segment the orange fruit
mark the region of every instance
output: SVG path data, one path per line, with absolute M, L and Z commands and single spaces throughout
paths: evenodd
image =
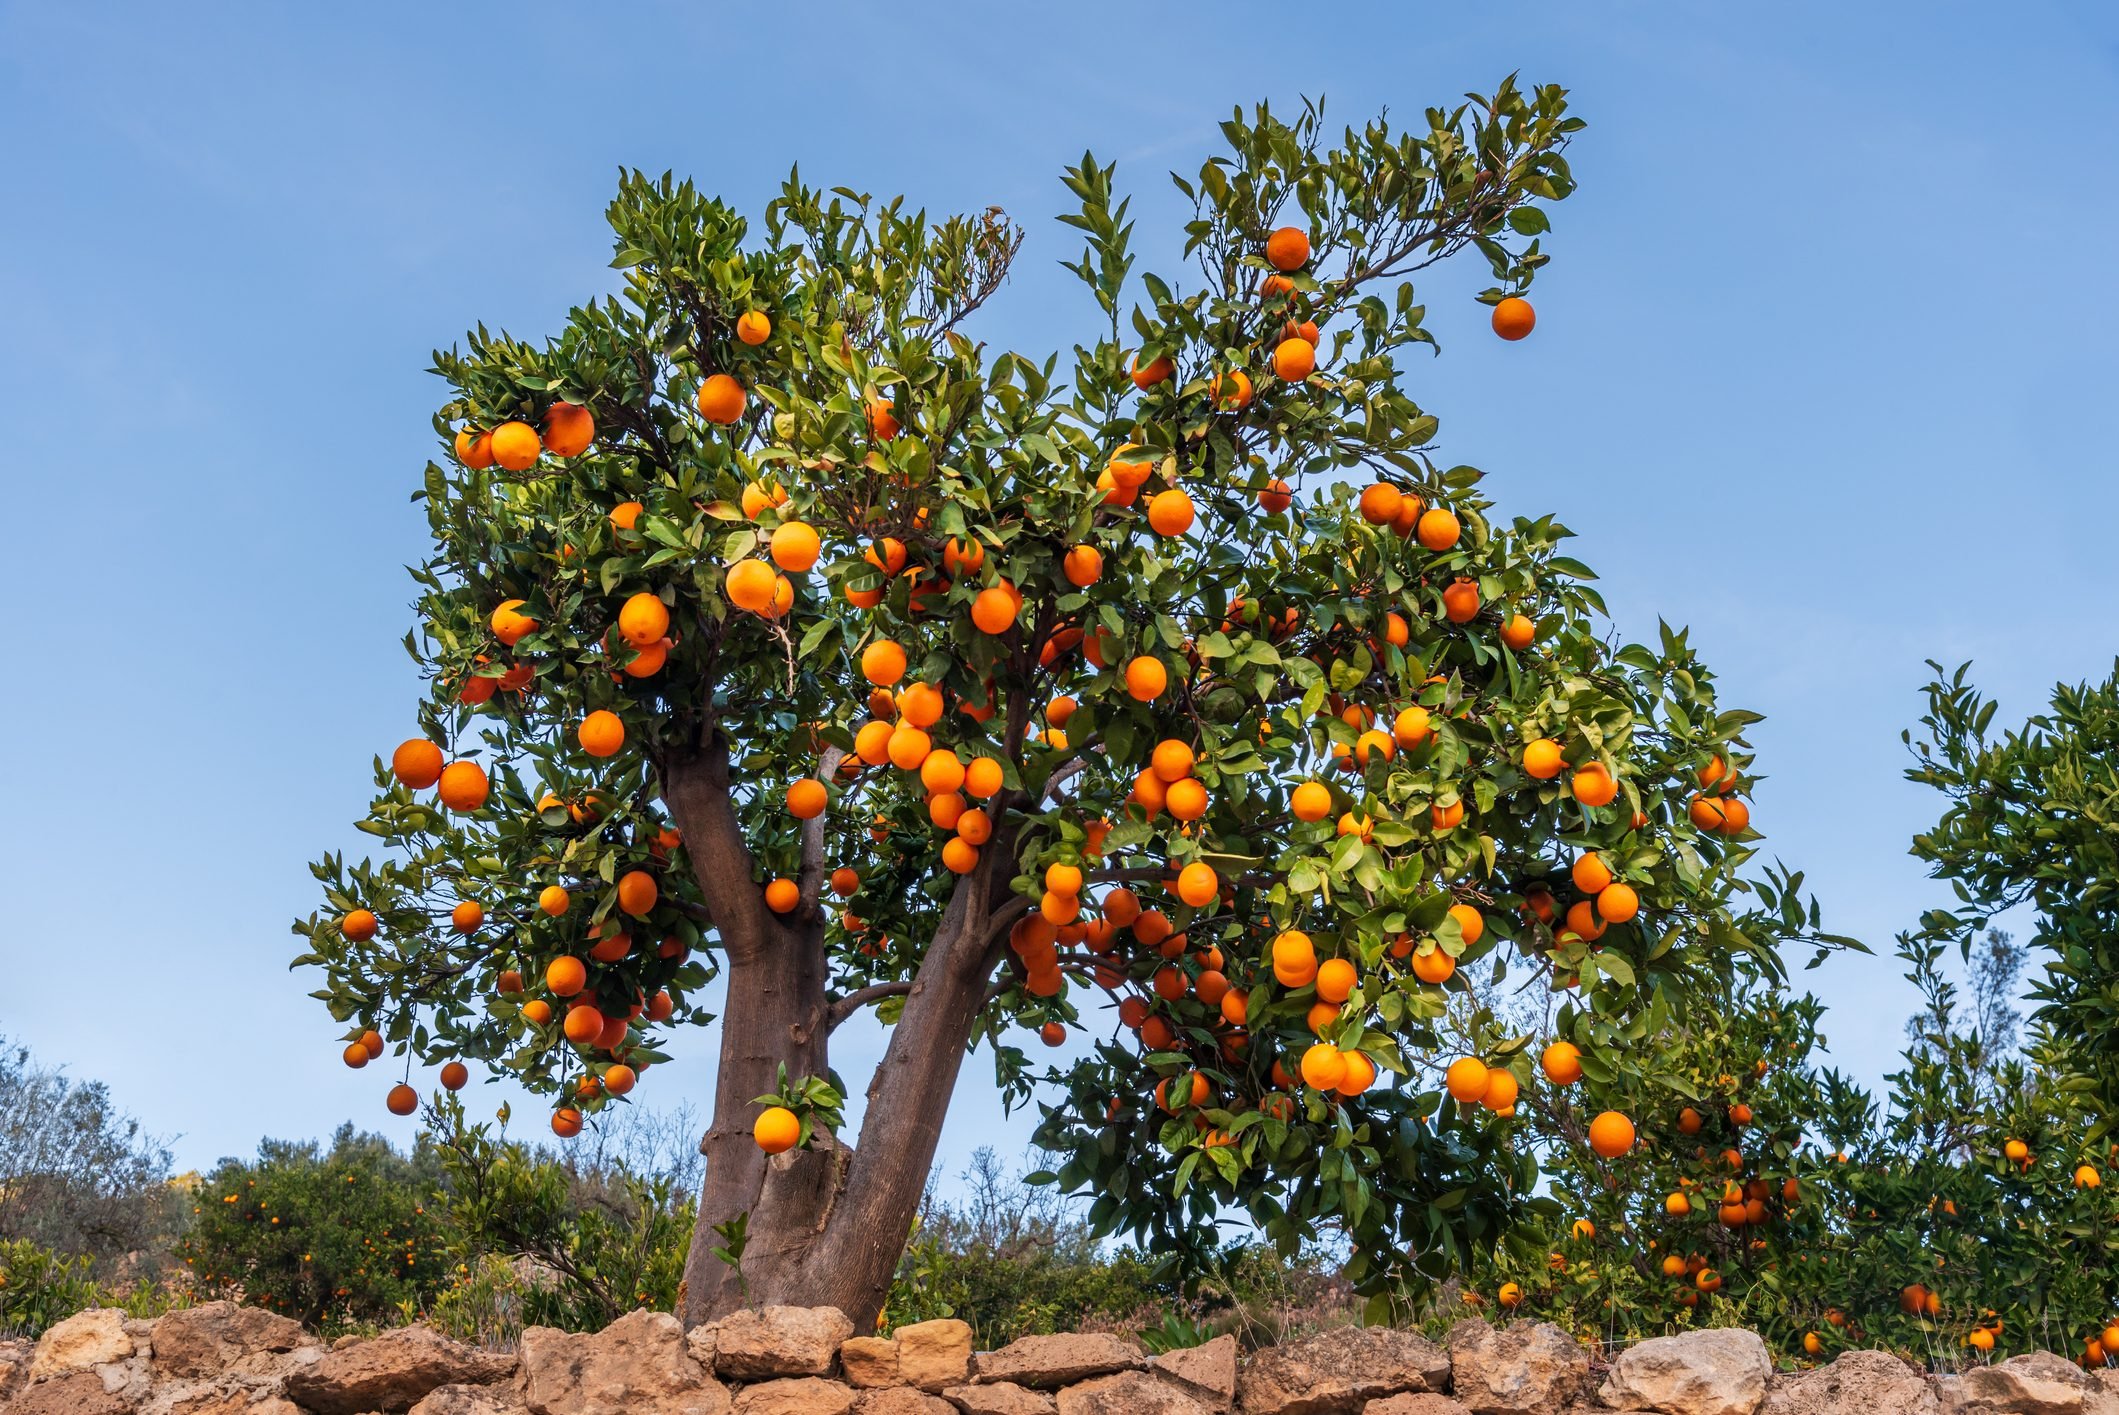
M 1155 700 L 1166 689 L 1168 681 L 1167 671 L 1162 663 L 1154 657 L 1143 655 L 1129 661 L 1124 671 L 1127 693 L 1137 701 L 1148 702 Z
M 1534 642 L 1537 630 L 1535 622 L 1522 614 L 1516 613 L 1505 619 L 1500 629 L 1500 636 L 1504 644 L 1513 651 L 1522 652 Z
M 1218 896 L 1221 882 L 1213 868 L 1203 862 L 1192 862 L 1179 873 L 1177 889 L 1178 897 L 1193 908 L 1204 907 Z
M 622 874 L 617 883 L 617 902 L 621 911 L 636 918 L 644 917 L 651 912 L 659 898 L 659 886 L 654 876 L 647 871 L 635 869 Z
M 793 1111 L 783 1106 L 774 1105 L 767 1108 L 758 1116 L 753 1128 L 754 1140 L 758 1147 L 768 1155 L 776 1155 L 791 1149 L 799 1142 L 801 1134 L 801 1121 Z
M 938 795 L 956 792 L 964 783 L 967 771 L 953 750 L 946 748 L 933 748 L 923 759 L 919 768 L 922 784 L 928 792 Z
M 970 616 L 974 624 L 982 632 L 992 635 L 1004 634 L 1013 625 L 1020 610 L 1020 605 L 1014 596 L 1000 587 L 990 587 L 980 591 L 974 600 Z
M 492 614 L 489 627 L 493 633 L 504 645 L 512 647 L 523 637 L 538 627 L 536 620 L 517 611 L 526 602 L 521 599 L 510 599 L 501 603 Z
M 828 804 L 828 791 L 822 782 L 814 778 L 802 778 L 788 786 L 785 795 L 787 809 L 796 819 L 809 820 L 823 814 Z
M 1504 1068 L 1490 1069 L 1487 1091 L 1479 1102 L 1493 1112 L 1504 1115 L 1512 1113 L 1520 1092 L 1520 1084 L 1512 1072 Z
M 1143 367 L 1136 353 L 1131 366 L 1131 378 L 1138 389 L 1145 390 L 1172 377 L 1174 373 L 1174 363 L 1168 355 L 1160 355 Z
M 1425 953 L 1415 953 L 1412 957 L 1412 970 L 1420 981 L 1433 985 L 1443 984 L 1453 975 L 1456 967 L 1455 959 L 1440 947 L 1436 946 Z
M 1445 1072 L 1445 1087 L 1449 1094 L 1461 1104 L 1472 1104 L 1483 1100 L 1491 1084 L 1491 1073 L 1484 1063 L 1473 1057 L 1462 1057 L 1452 1062 Z
M 1299 227 L 1285 226 L 1277 229 L 1269 235 L 1265 244 L 1266 259 L 1275 269 L 1284 273 L 1300 269 L 1311 257 L 1311 244 L 1308 234 Z
M 1437 834 L 1446 833 L 1462 823 L 1466 808 L 1460 799 L 1456 802 L 1446 804 L 1438 802 L 1432 805 L 1430 813 L 1432 830 Z
M 1343 1071 L 1335 1089 L 1340 1096 L 1351 1097 L 1361 1094 L 1372 1085 L 1377 1075 L 1376 1067 L 1367 1055 L 1358 1051 L 1342 1052 Z
M 1503 299 L 1493 307 L 1491 321 L 1494 332 L 1504 340 L 1515 341 L 1526 337 L 1535 326 L 1535 312 L 1527 300 L 1511 296 Z
M 593 440 L 595 427 L 593 416 L 586 407 L 556 400 L 547 411 L 543 441 L 545 449 L 560 457 L 574 457 L 586 450 Z
M 1313 344 L 1299 337 L 1282 339 L 1276 346 L 1273 355 L 1273 365 L 1276 376 L 1288 382 L 1297 383 L 1304 381 L 1316 368 L 1316 352 Z
M 1358 503 L 1359 515 L 1369 524 L 1379 526 L 1390 525 L 1399 514 L 1405 499 L 1399 489 L 1389 483 L 1377 482 L 1362 490 Z
M 770 318 L 762 311 L 748 310 L 738 317 L 735 328 L 738 339 L 745 345 L 755 347 L 763 344 L 770 336 L 773 327 Z
M 970 796 L 981 799 L 990 798 L 1002 788 L 1004 777 L 1003 768 L 999 761 L 990 757 L 980 757 L 972 760 L 966 767 L 964 789 Z
M 515 419 L 499 424 L 490 435 L 490 447 L 494 462 L 508 471 L 524 471 L 535 465 L 542 451 L 541 443 L 535 430 L 525 423 Z
M 1239 411 L 1249 406 L 1254 396 L 1253 384 L 1248 374 L 1240 369 L 1217 377 L 1214 386 L 1216 403 L 1222 409 Z
M 888 746 L 889 758 L 892 764 L 902 770 L 913 771 L 920 769 L 933 749 L 931 736 L 926 731 L 901 723 L 892 733 Z
M 443 1066 L 439 1074 L 440 1084 L 446 1089 L 452 1091 L 460 1090 L 467 1082 L 469 1078 L 468 1070 L 461 1062 L 451 1061 Z
M 417 1092 L 409 1084 L 399 1083 L 391 1088 L 386 1098 L 386 1108 L 394 1115 L 402 1117 L 411 1115 L 418 1109 L 419 1099 Z
M 1209 798 L 1205 786 L 1195 778 L 1187 777 L 1168 785 L 1165 796 L 1165 806 L 1173 817 L 1181 822 L 1192 822 L 1203 816 L 1209 804 Z
M 1591 1121 L 1588 1134 L 1591 1147 L 1598 1156 L 1607 1159 L 1617 1158 L 1631 1150 L 1635 1141 L 1635 1127 L 1628 1117 L 1616 1111 L 1604 1111 Z
M 551 1021 L 552 1010 L 549 1004 L 540 999 L 526 1003 L 522 1008 L 522 1016 L 535 1026 L 542 1027 Z
M 1293 491 L 1285 480 L 1274 477 L 1259 491 L 1257 499 L 1260 507 L 1269 514 L 1277 514 L 1288 510 L 1293 504 Z
M 1480 599 L 1477 585 L 1472 579 L 1461 577 L 1441 592 L 1446 616 L 1451 623 L 1465 624 L 1476 618 L 1480 608 Z
M 872 684 L 883 687 L 890 687 L 902 680 L 907 668 L 906 653 L 902 646 L 890 639 L 876 639 L 863 650 L 861 658 L 861 670 L 865 679 Z
M 888 761 L 888 744 L 894 730 L 892 724 L 882 721 L 867 722 L 855 735 L 855 752 L 858 758 L 869 765 L 878 766 Z
M 1324 960 L 1319 966 L 1315 982 L 1318 997 L 1323 1001 L 1336 1006 L 1345 1002 L 1358 982 L 1358 972 L 1351 962 L 1342 958 Z
M 1416 526 L 1416 538 L 1423 547 L 1434 552 L 1444 552 L 1455 546 L 1461 536 L 1461 527 L 1458 519 L 1452 512 L 1440 507 L 1433 507 L 1420 516 Z
M 1093 546 L 1082 544 L 1068 550 L 1062 561 L 1063 572 L 1069 583 L 1079 588 L 1085 588 L 1097 582 L 1100 578 L 1103 566 L 1103 555 Z
M 974 847 L 982 845 L 991 839 L 992 831 L 991 817 L 982 809 L 972 808 L 964 811 L 958 819 L 956 827 L 957 834 L 964 844 Z M 977 856 L 975 849 L 969 858 L 974 864 Z M 945 864 L 947 854 L 945 846 Z
M 579 1134 L 583 1126 L 583 1119 L 580 1111 L 572 1107 L 563 1107 L 554 1111 L 550 1124 L 554 1134 L 562 1138 L 573 1138 Z
M 466 467 L 475 470 L 485 470 L 494 464 L 490 434 L 474 434 L 470 428 L 457 431 L 454 445 L 456 456 Z
M 1330 814 L 1332 802 L 1329 788 L 1315 781 L 1309 781 L 1297 786 L 1291 796 L 1291 809 L 1296 818 L 1305 822 L 1314 822 L 1322 820 Z
M 888 441 L 896 438 L 901 430 L 901 425 L 894 411 L 894 404 L 890 399 L 876 398 L 868 401 L 863 412 L 870 434 L 879 440 Z
M 1560 743 L 1550 738 L 1537 738 L 1524 747 L 1522 762 L 1526 775 L 1537 780 L 1551 780 L 1559 774 L 1564 764 L 1563 749 Z
M 625 742 L 625 731 L 622 721 L 611 710 L 599 709 L 586 716 L 576 731 L 582 749 L 593 757 L 608 758 L 620 750 Z
M 1188 744 L 1175 739 L 1164 739 L 1155 746 L 1151 755 L 1151 766 L 1156 775 L 1166 783 L 1173 783 L 1192 774 L 1196 758 Z
M 375 937 L 378 929 L 377 916 L 369 909 L 357 908 L 348 912 L 339 922 L 339 931 L 344 938 L 353 942 L 365 942 Z
M 1720 832 L 1727 822 L 1726 803 L 1711 796 L 1703 795 L 1693 799 L 1688 808 L 1688 815 L 1694 825 L 1702 830 Z
M 697 393 L 695 403 L 699 412 L 708 422 L 718 425 L 726 425 L 734 422 L 742 415 L 746 401 L 745 389 L 732 377 L 723 373 L 716 373 L 705 379 Z
M 452 911 L 452 926 L 456 932 L 464 934 L 474 933 L 484 922 L 485 912 L 481 904 L 473 900 L 466 900 L 457 904 Z
M 924 729 L 933 726 L 943 716 L 944 702 L 941 691 L 928 683 L 914 682 L 906 687 L 898 696 L 895 703 L 901 718 L 906 724 Z
M 646 591 L 630 595 L 620 609 L 617 625 L 620 636 L 635 649 L 645 648 L 658 642 L 667 635 L 670 624 L 668 609 L 658 595 Z
M 979 858 L 979 849 L 961 834 L 945 842 L 941 852 L 942 863 L 952 874 L 965 874 L 975 867 Z M 966 811 L 965 816 L 969 816 L 980 813 Z
M 489 785 L 485 772 L 476 762 L 458 761 L 445 766 L 438 779 L 438 795 L 445 807 L 458 812 L 469 813 L 482 808 L 488 797 Z
M 553 995 L 563 998 L 575 996 L 587 985 L 587 967 L 580 959 L 563 954 L 547 965 L 545 972 L 545 986 Z
M 1596 900 L 1596 909 L 1600 917 L 1610 923 L 1625 923 L 1633 919 L 1638 913 L 1639 903 L 1637 892 L 1630 886 L 1622 882 L 1614 882 L 1598 893 Z
M 1397 714 L 1393 724 L 1393 738 L 1402 749 L 1411 750 L 1421 745 L 1431 735 L 1430 714 L 1426 708 L 1415 705 L 1402 710 Z
M 815 565 L 821 554 L 821 543 L 817 531 L 805 522 L 791 521 L 778 526 L 770 536 L 769 551 L 773 562 L 782 570 L 791 574 L 806 573 Z
M 1591 761 L 1577 768 L 1571 777 L 1570 788 L 1575 799 L 1584 806 L 1599 807 L 1609 804 L 1618 795 L 1618 785 L 1607 769 L 1599 762 Z
M 1191 498 L 1181 489 L 1171 488 L 1157 494 L 1149 503 L 1148 520 L 1150 527 L 1162 537 L 1182 536 L 1194 523 L 1195 511 Z
M 1306 1049 L 1302 1055 L 1298 1069 L 1304 1083 L 1323 1091 L 1334 1090 L 1345 1077 L 1346 1069 L 1345 1057 L 1336 1046 L 1326 1042 L 1319 1042 Z
M 445 764 L 441 748 L 426 738 L 406 740 L 393 753 L 391 761 L 393 773 L 400 783 L 411 789 L 418 790 L 432 786 L 441 776 Z
M 592 1045 L 604 1029 L 606 1018 L 597 1006 L 583 1001 L 568 1008 L 563 1021 L 562 1030 L 567 1039 L 583 1046 Z
M 769 909 L 782 915 L 790 912 L 800 903 L 800 888 L 794 880 L 785 878 L 775 878 L 764 886 L 764 899 Z
M 1459 903 L 1450 907 L 1448 915 L 1458 923 L 1461 936 L 1467 947 L 1477 944 L 1483 936 L 1484 926 L 1483 915 L 1472 905 Z
M 1556 1085 L 1570 1085 L 1580 1080 L 1583 1073 L 1579 1049 L 1570 1042 L 1559 1040 L 1548 1045 L 1543 1051 L 1540 1058 L 1541 1069 L 1549 1080 Z
M 771 609 L 778 590 L 778 578 L 766 562 L 753 559 L 744 559 L 729 567 L 724 576 L 724 594 L 731 604 L 745 611 L 762 614 Z
M 1613 875 L 1609 868 L 1598 854 L 1592 851 L 1579 855 L 1570 868 L 1570 877 L 1576 889 L 1587 895 L 1595 895 L 1612 883 Z
M 562 886 L 555 884 L 544 888 L 539 894 L 539 908 L 546 914 L 554 917 L 563 916 L 570 908 L 570 893 Z

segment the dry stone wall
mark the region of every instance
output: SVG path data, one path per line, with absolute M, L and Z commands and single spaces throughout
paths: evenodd
M 1764 1344 L 1750 1331 L 1716 1328 L 1644 1341 L 1601 1361 L 1559 1328 L 1520 1320 L 1502 1329 L 1467 1320 L 1442 1345 L 1413 1332 L 1346 1327 L 1245 1355 L 1232 1336 L 1157 1356 L 1113 1334 L 1030 1335 L 993 1352 L 974 1352 L 970 1327 L 946 1319 L 901 1327 L 890 1337 L 859 1336 L 834 1308 L 763 1307 L 688 1332 L 670 1315 L 635 1311 L 594 1335 L 531 1328 L 513 1355 L 474 1349 L 422 1327 L 323 1344 L 284 1317 L 217 1302 L 142 1322 L 110 1309 L 77 1313 L 33 1343 L 0 1341 L 0 1415 L 1607 1415 L 2119 1415 L 2119 1380 L 2043 1353 L 1934 1377 L 1885 1352 L 1853 1351 L 1813 1370 L 1774 1372 Z

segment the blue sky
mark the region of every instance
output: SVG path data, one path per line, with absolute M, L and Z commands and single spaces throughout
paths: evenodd
M 1838 1062 L 1872 1081 L 1890 1066 L 1911 999 L 1887 953 L 1890 936 L 1941 895 L 1905 850 L 1937 804 L 1900 777 L 1926 659 L 1969 660 L 2012 717 L 2034 709 L 2053 680 L 2103 676 L 2112 665 L 2110 534 L 2119 500 L 2107 441 L 2119 291 L 2106 256 L 2119 205 L 2119 20 L 2100 4 L 1791 4 L 799 6 L 507 4 L 163 7 L 0 4 L 0 126 L 10 157 L 0 215 L 0 468 L 16 643 L 0 716 L 11 808 L 0 816 L 0 1030 L 113 1089 L 192 1165 L 354 1118 L 405 1139 L 374 1072 L 348 1073 L 308 980 L 287 974 L 288 921 L 314 906 L 308 859 L 356 843 L 369 757 L 406 736 L 418 687 L 400 644 L 425 523 L 407 498 L 432 447 L 427 353 L 478 321 L 537 337 L 612 283 L 602 211 L 619 165 L 678 170 L 755 214 L 798 160 L 808 179 L 905 194 L 935 211 L 1002 205 L 1031 230 L 1025 257 L 982 332 L 1031 353 L 1066 347 L 1094 327 L 1088 299 L 1055 264 L 1075 252 L 1054 173 L 1091 147 L 1134 195 L 1144 264 L 1174 268 L 1181 212 L 1164 172 L 1196 169 L 1233 104 L 1319 93 L 1349 123 L 1387 106 L 1406 118 L 1511 72 L 1568 86 L 1590 127 L 1571 153 L 1582 191 L 1557 210 L 1535 336 L 1506 346 L 1484 332 L 1477 270 L 1443 275 L 1423 291 L 1444 355 L 1413 377 L 1452 458 L 1485 467 L 1501 511 L 1559 514 L 1630 636 L 1688 623 L 1730 701 L 1766 711 L 1755 822 L 1822 895 L 1829 927 L 1868 938 L 1885 957 L 1835 960 L 1814 975 Z M 1020 1145 L 972 1060 L 943 1144 L 948 1173 L 980 1142 Z M 710 1042 L 701 1036 L 661 1083 L 709 1095 Z M 836 1057 L 857 1090 L 877 1043 L 861 1036 Z

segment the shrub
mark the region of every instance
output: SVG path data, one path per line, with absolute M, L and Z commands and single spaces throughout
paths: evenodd
M 148 1246 L 170 1230 L 162 1201 L 169 1168 L 169 1151 L 160 1141 L 144 1133 L 139 1122 L 116 1109 L 103 1083 L 75 1081 L 62 1071 L 38 1064 L 26 1049 L 0 1040 L 0 1091 L 10 1102 L 0 1114 L 0 1240 L 28 1240 L 57 1254 L 83 1255 L 103 1265 Z

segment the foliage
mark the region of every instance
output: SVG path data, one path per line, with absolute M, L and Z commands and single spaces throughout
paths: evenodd
M 730 988 L 703 1231 L 747 1231 L 745 1273 L 765 1250 L 862 1301 L 873 1239 L 819 1225 L 832 1250 L 755 1239 L 763 1164 L 741 1153 L 766 1092 L 792 1100 L 806 1152 L 844 1168 L 840 1211 L 907 1225 L 963 1049 L 987 1044 L 1010 1103 L 1040 1095 L 1058 1185 L 1092 1198 L 1091 1226 L 1205 1270 L 1238 1213 L 1290 1255 L 1314 1234 L 1336 1235 L 1375 1310 L 1482 1255 L 1530 1212 L 1538 1169 L 1507 1117 L 1442 1098 L 1440 1021 L 1461 987 L 1418 981 L 1408 955 L 1444 956 L 1574 994 L 1563 1024 L 1608 1079 L 1662 1068 L 1643 1041 L 1739 965 L 1771 975 L 1780 943 L 1817 934 L 1793 895 L 1748 909 L 1747 712 L 1724 705 L 1682 632 L 1616 647 L 1562 525 L 1495 511 L 1477 470 L 1433 457 L 1437 422 L 1404 387 L 1406 357 L 1437 345 L 1412 277 L 1460 253 L 1489 264 L 1488 304 L 1520 296 L 1547 260 L 1548 207 L 1573 191 L 1565 93 L 1513 82 L 1398 131 L 1380 120 L 1334 137 L 1313 105 L 1289 120 L 1263 107 L 1222 124 L 1228 150 L 1182 178 L 1192 288 L 1134 269 L 1126 202 L 1091 155 L 1065 174 L 1099 325 L 1071 362 L 988 351 L 970 332 L 1024 238 L 999 212 L 932 223 L 900 202 L 789 180 L 752 235 L 731 208 L 667 177 L 625 176 L 609 212 L 624 284 L 542 345 L 479 329 L 434 361 L 449 386 L 421 491 L 434 539 L 407 648 L 431 681 L 419 731 L 491 781 L 447 809 L 379 758 L 365 830 L 390 851 L 380 862 L 318 861 L 325 907 L 296 926 L 333 1018 L 430 1064 L 468 1057 L 552 1095 L 561 1134 L 662 1058 L 656 1025 L 701 1022 L 700 989 L 726 969 Z M 834 1147 L 827 1027 L 870 1008 L 894 1033 L 859 1145 Z M 1520 911 L 1585 851 L 1602 851 L 1642 907 L 1595 938 Z M 1314 979 L 1273 969 L 1275 938 L 1298 927 L 1360 977 L 1349 1002 L 1320 1012 Z M 1095 1026 L 1102 1039 L 1071 1067 L 1037 1066 L 1021 1031 Z M 1296 1059 L 1321 1039 L 1374 1087 L 1299 1086 Z M 1523 1043 L 1475 1011 L 1469 1046 L 1520 1071 Z M 1146 769 L 1160 742 L 1189 751 L 1185 810 Z M 1102 993 L 1146 1010 L 1114 1035 L 1088 1014 Z M 1326 817 L 1296 819 L 1290 793 L 1313 780 L 1330 791 Z M 594 443 L 541 457 L 531 430 L 561 442 L 588 410 Z M 968 761 L 997 769 L 973 806 L 956 784 Z M 1210 869 L 1199 903 L 1181 902 L 1172 872 Z M 1248 999 L 1236 1015 L 1201 999 L 1210 983 Z M 1551 740 L 1553 771 L 1526 769 L 1526 746 Z M 1149 916 L 1122 934 L 1122 888 Z
M 93 1274 L 94 1260 L 88 1256 L 56 1253 L 28 1240 L 0 1240 L 0 1335 L 35 1337 L 52 1325 L 81 1310 L 94 1307 L 116 1307 L 135 1317 L 151 1317 L 189 1302 L 185 1288 L 141 1277 L 130 1282 L 100 1281 Z
M 10 1101 L 0 1119 L 0 1241 L 24 1240 L 61 1254 L 82 1255 L 101 1265 L 150 1245 L 168 1221 L 162 1199 L 171 1161 L 166 1144 L 142 1131 L 139 1121 L 116 1110 L 103 1083 L 78 1081 L 34 1061 L 27 1049 L 0 1040 L 0 1090 Z
M 315 1144 L 265 1140 L 254 1161 L 223 1159 L 197 1192 L 191 1228 L 176 1248 L 201 1296 L 232 1296 L 322 1328 L 396 1322 L 422 1309 L 448 1280 L 452 1258 L 439 1204 L 442 1168 L 432 1146 L 424 1142 L 407 1158 L 378 1135 L 356 1133 L 350 1123 L 339 1128 L 327 1150 Z

